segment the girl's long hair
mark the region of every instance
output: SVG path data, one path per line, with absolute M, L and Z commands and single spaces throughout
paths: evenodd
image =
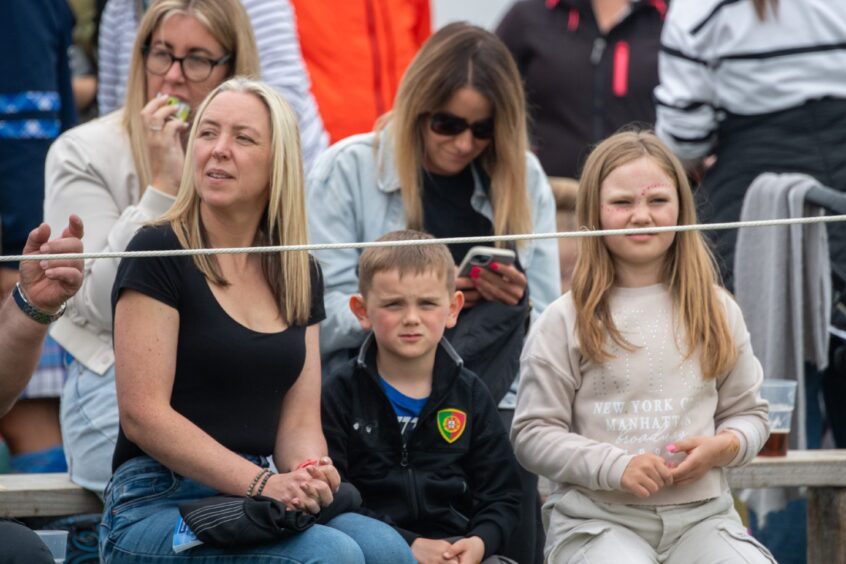
M 303 162 L 296 114 L 274 89 L 263 83 L 237 76 L 223 83 L 208 95 L 198 109 L 190 133 L 181 183 L 176 200 L 169 211 L 158 223 L 170 223 L 183 247 L 192 249 L 209 247 L 200 212 L 200 198 L 195 188 L 195 162 L 193 149 L 199 123 L 212 100 L 222 92 L 238 92 L 253 95 L 261 101 L 267 110 L 270 125 L 272 157 L 268 204 L 254 240 L 256 246 L 303 245 L 308 243 L 305 207 Z M 309 316 L 312 292 L 310 274 L 310 258 L 306 252 L 283 252 L 279 253 L 263 253 L 261 257 L 263 274 L 277 301 L 283 321 L 288 325 L 305 325 Z M 192 258 L 198 269 L 214 284 L 226 285 L 215 255 L 196 255 Z
M 389 124 L 394 146 L 395 160 L 409 229 L 423 230 L 422 179 L 425 147 L 423 133 L 428 115 L 443 108 L 458 90 L 470 86 L 488 99 L 493 107 L 494 138 L 480 158 L 481 166 L 491 179 L 490 194 L 494 218 L 494 234 L 531 233 L 532 225 L 526 179 L 526 155 L 528 140 L 524 93 L 519 72 L 510 52 L 496 36 L 481 28 L 462 22 L 456 22 L 443 27 L 426 42 L 408 67 L 399 87 L 393 110 L 380 119 L 377 130 L 382 132 Z M 386 138 L 380 134 L 379 142 Z
M 667 252 L 662 278 L 672 295 L 677 323 L 684 329 L 686 343 L 679 343 L 688 357 L 698 349 L 704 378 L 712 378 L 724 373 L 733 366 L 737 356 L 737 351 L 721 300 L 718 278 L 711 253 L 699 231 L 676 232 L 674 240 Z M 576 207 L 579 227 L 590 229 L 600 229 L 600 191 L 602 184 L 611 172 L 621 166 L 644 157 L 651 159 L 676 184 L 679 202 L 679 225 L 697 224 L 693 195 L 682 164 L 652 132 L 629 132 L 617 133 L 599 144 L 588 158 L 581 177 Z M 572 295 L 576 309 L 576 329 L 582 351 L 589 360 L 600 363 L 612 358 L 606 347 L 608 338 L 626 350 L 634 350 L 634 346 L 626 340 L 615 325 L 609 308 L 609 295 L 616 278 L 614 261 L 602 239 L 597 237 L 579 238 L 579 251 L 572 282 Z
M 228 64 L 228 76 L 239 75 L 259 78 L 260 68 L 256 45 L 250 21 L 240 2 L 228 0 L 158 0 L 149 7 L 140 22 L 130 61 L 125 103 L 123 109 L 123 123 L 128 135 L 139 182 L 141 193 L 152 180 L 144 127 L 140 113 L 147 103 L 147 85 L 144 56 L 142 50 L 150 43 L 153 33 L 168 18 L 175 14 L 185 14 L 195 18 L 204 25 L 227 53 L 233 57 Z

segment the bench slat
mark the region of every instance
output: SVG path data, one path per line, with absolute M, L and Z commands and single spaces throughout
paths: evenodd
M 50 473 L 48 474 L 0 474 L 0 517 L 24 517 L 68 515 L 82 513 L 96 513 L 102 511 L 102 503 L 96 495 L 71 482 L 67 474 L 61 473 Z
M 796 487 L 800 486 L 821 487 L 846 487 L 846 450 L 832 450 L 789 451 L 786 457 L 758 457 L 745 467 L 728 469 L 728 478 L 731 488 Z

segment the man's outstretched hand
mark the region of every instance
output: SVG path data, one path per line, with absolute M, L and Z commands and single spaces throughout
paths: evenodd
M 83 260 L 39 260 L 20 261 L 20 282 L 23 292 L 31 304 L 38 309 L 49 314 L 57 312 L 62 305 L 80 289 L 83 279 Z M 60 237 L 50 241 L 50 227 L 44 223 L 30 232 L 23 250 L 23 255 L 65 253 L 78 253 L 83 251 L 82 239 L 84 230 L 81 218 L 71 213 L 68 225 L 63 231 Z

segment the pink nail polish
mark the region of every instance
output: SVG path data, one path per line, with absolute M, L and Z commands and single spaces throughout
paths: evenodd
M 480 268 L 474 266 L 471 270 L 470 274 L 470 278 L 473 279 L 478 279 L 480 274 Z
M 670 444 L 666 446 L 666 448 L 667 452 L 672 454 L 676 452 L 677 451 L 677 447 L 673 444 Z
M 497 271 L 499 268 L 499 264 L 495 262 L 494 262 L 490 264 L 490 268 L 495 271 Z

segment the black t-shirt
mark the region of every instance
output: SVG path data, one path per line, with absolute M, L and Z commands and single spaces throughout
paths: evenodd
M 423 171 L 423 208 L 425 229 L 436 238 L 476 236 L 486 236 L 493 235 L 493 226 L 489 219 L 475 210 L 470 203 L 474 190 L 474 176 L 470 165 L 457 175 L 444 176 Z M 468 243 L 447 245 L 456 264 L 460 263 L 469 249 L 475 245 Z
M 133 289 L 175 308 L 180 316 L 175 375 L 171 400 L 172 407 L 230 450 L 244 454 L 268 455 L 273 452 L 283 398 L 299 376 L 305 361 L 305 326 L 292 325 L 279 333 L 259 333 L 245 327 L 231 318 L 218 303 L 202 273 L 195 266 L 191 256 L 180 257 L 124 258 L 119 265 L 112 296 L 113 311 L 122 289 Z M 128 251 L 182 249 L 170 224 L 141 229 L 127 246 Z M 325 318 L 321 276 L 316 261 L 312 261 L 311 274 L 312 301 L 308 326 Z M 145 453 L 128 439 L 121 427 L 113 459 L 113 470 L 130 459 Z

